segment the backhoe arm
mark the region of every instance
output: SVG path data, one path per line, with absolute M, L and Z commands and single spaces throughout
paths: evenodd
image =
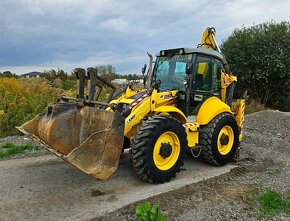
M 215 28 L 211 27 L 212 28 L 207 28 L 204 32 L 202 37 L 201 42 L 198 46 L 199 47 L 204 47 L 204 48 L 213 50 L 218 52 L 222 54 L 223 56 L 223 61 L 222 59 L 224 69 L 227 74 L 230 74 L 230 69 L 225 57 L 222 53 L 221 50 L 218 45 L 215 38 L 216 32 Z

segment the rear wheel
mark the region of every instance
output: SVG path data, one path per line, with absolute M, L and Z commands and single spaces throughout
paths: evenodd
M 156 116 L 150 117 L 147 120 L 143 121 L 133 138 L 133 141 L 131 147 L 131 158 L 134 169 L 142 179 L 155 183 L 163 183 L 168 181 L 175 176 L 177 172 L 180 172 L 180 168 L 183 164 L 185 156 L 187 142 L 185 130 L 181 123 L 173 117 L 167 116 Z
M 227 113 L 223 113 L 218 115 L 207 125 L 201 127 L 200 134 L 200 144 L 202 145 L 201 158 L 205 161 L 211 164 L 216 165 L 223 165 L 233 160 L 239 144 L 239 129 L 235 119 L 231 114 Z

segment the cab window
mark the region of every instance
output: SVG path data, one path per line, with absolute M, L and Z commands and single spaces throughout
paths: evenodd
M 153 77 L 154 75 L 153 80 L 161 80 L 161 84 L 159 88 L 160 91 L 172 90 L 176 90 L 185 91 L 184 80 L 186 76 L 186 64 L 192 60 L 192 54 L 188 54 L 182 55 L 177 54 L 177 55 L 162 57 L 158 57 L 157 60 L 154 70 Z
M 212 59 L 208 57 L 202 56 L 198 56 L 197 59 L 196 67 L 194 75 L 193 84 L 193 90 L 210 91 L 212 86 Z
M 214 61 L 213 74 L 213 90 L 215 93 L 220 92 L 221 84 L 220 78 L 222 69 L 222 62 L 219 60 L 215 59 Z

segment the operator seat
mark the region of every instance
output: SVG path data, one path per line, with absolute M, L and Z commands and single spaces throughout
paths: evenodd
M 203 74 L 197 74 L 195 78 L 195 82 L 194 87 L 195 90 L 203 90 L 204 84 Z

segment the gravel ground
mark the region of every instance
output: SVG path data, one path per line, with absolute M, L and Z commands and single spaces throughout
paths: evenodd
M 290 220 L 290 217 L 282 213 L 270 219 L 260 217 L 258 213 L 258 206 L 256 200 L 257 195 L 269 188 L 273 188 L 284 194 L 290 193 L 290 113 L 279 112 L 279 111 L 268 110 L 248 115 L 245 117 L 244 139 L 241 145 L 241 160 L 236 164 L 239 166 L 227 174 L 191 185 L 186 186 L 179 189 L 158 195 L 145 200 L 124 207 L 116 211 L 94 219 L 96 221 L 121 220 L 136 220 L 134 213 L 136 206 L 143 202 L 148 201 L 154 204 L 159 201 L 161 206 L 161 210 L 169 220 L 267 220 Z M 0 139 L 0 144 L 6 142 L 15 142 L 19 144 L 27 142 L 32 142 L 28 138 L 19 136 Z M 43 150 L 33 153 L 27 152 L 13 158 L 45 154 L 47 150 Z

